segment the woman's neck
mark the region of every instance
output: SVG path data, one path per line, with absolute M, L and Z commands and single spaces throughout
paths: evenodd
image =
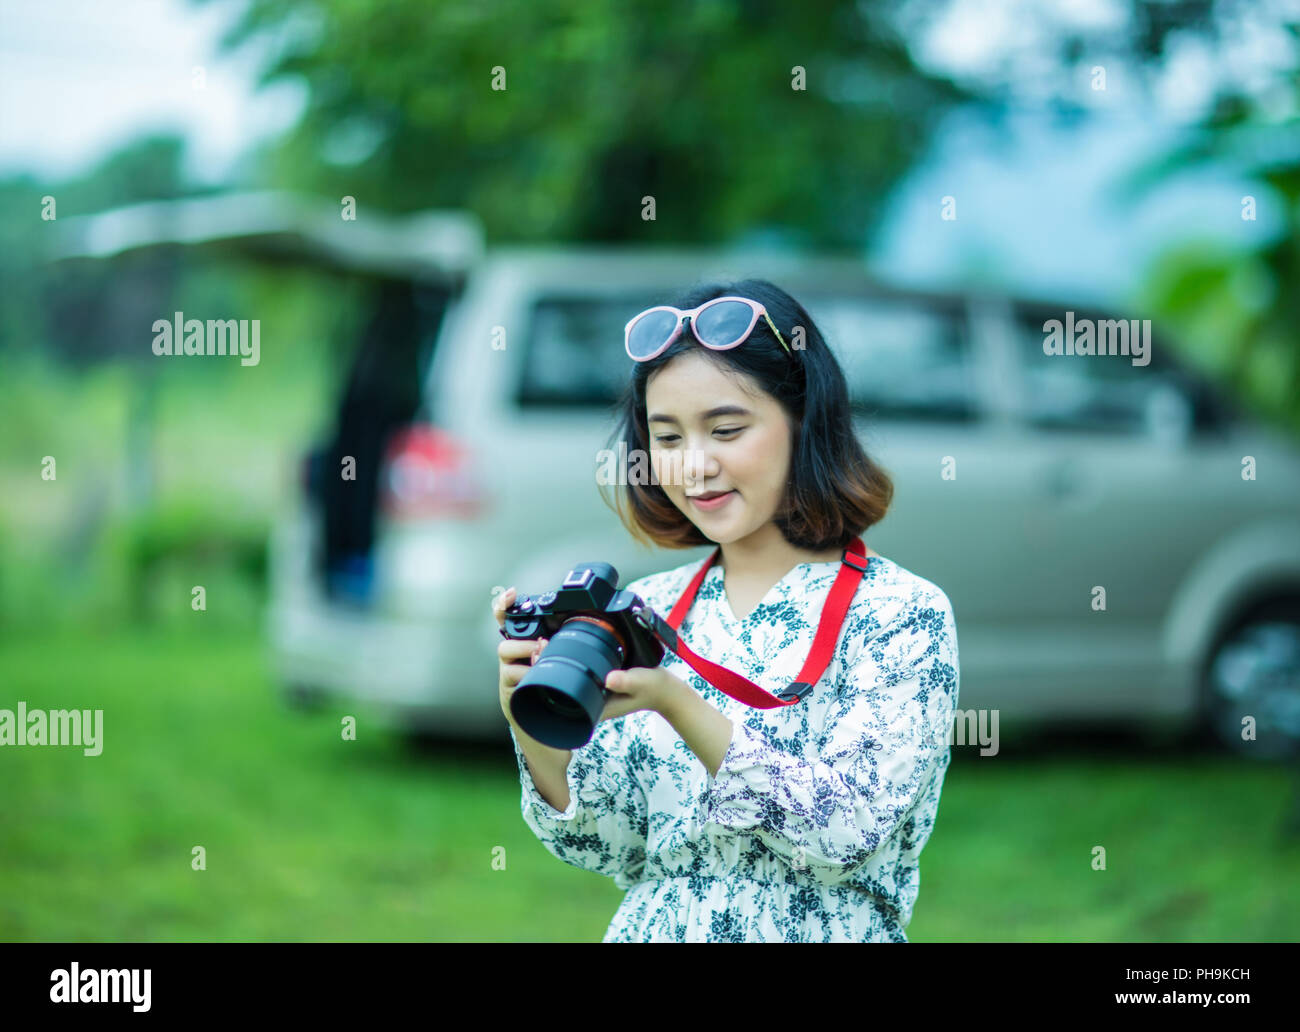
M 804 562 L 826 562 L 840 559 L 842 550 L 837 548 L 818 552 L 795 547 L 786 541 L 774 523 L 769 523 L 744 539 L 721 545 L 720 565 L 728 576 L 777 581 L 797 565 Z

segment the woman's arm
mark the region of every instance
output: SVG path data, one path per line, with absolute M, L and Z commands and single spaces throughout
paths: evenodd
M 689 694 L 683 693 L 670 704 L 665 706 L 662 714 L 705 767 L 711 778 L 716 776 L 733 738 L 735 723 L 697 693 L 692 690 Z
M 570 795 L 567 776 L 567 771 L 572 755 L 572 750 L 550 747 L 527 735 L 515 720 L 512 714 L 506 714 L 515 740 L 527 763 L 527 771 L 542 798 L 557 811 L 562 812 L 568 809 Z
M 610 722 L 599 723 L 588 745 L 577 751 L 552 748 L 524 733 L 513 717 L 510 700 L 527 669 L 524 659 L 535 663 L 547 639 L 535 642 L 510 639 L 499 643 L 499 699 L 514 744 L 521 785 L 521 811 L 525 821 L 547 850 L 566 863 L 612 877 L 625 890 L 637 879 L 644 864 L 648 821 L 648 803 L 630 769 L 628 745 L 622 728 L 612 728 Z M 516 593 L 512 587 L 493 599 L 493 610 L 500 626 L 504 624 L 504 611 Z
M 522 735 L 512 723 L 510 731 L 516 747 L 522 788 L 521 811 L 525 822 L 550 854 L 570 865 L 611 877 L 618 887 L 626 890 L 639 879 L 645 864 L 648 832 L 648 802 L 629 765 L 626 721 L 600 721 L 589 744 L 569 752 L 570 760 L 560 773 L 564 788 L 544 798 L 532 775 Z

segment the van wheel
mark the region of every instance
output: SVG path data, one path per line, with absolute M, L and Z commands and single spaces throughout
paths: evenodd
M 1212 732 L 1222 744 L 1238 755 L 1261 760 L 1274 760 L 1300 754 L 1300 598 L 1271 602 L 1250 612 L 1219 638 L 1205 669 L 1204 714 Z M 1244 719 L 1254 717 L 1254 740 L 1243 739 Z

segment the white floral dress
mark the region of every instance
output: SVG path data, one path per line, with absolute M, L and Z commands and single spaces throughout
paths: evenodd
M 567 773 L 570 801 L 562 813 L 539 795 L 511 728 L 522 782 L 522 815 L 547 850 L 566 863 L 611 877 L 626 893 L 602 941 L 908 941 L 905 934 L 919 890 L 919 856 L 932 831 L 950 753 L 949 738 L 960 687 L 955 621 L 948 598 L 937 586 L 882 557 L 873 556 L 851 603 L 831 662 L 810 696 L 791 706 L 760 711 L 734 700 L 707 682 L 673 652 L 662 663 L 734 722 L 734 735 L 715 778 L 661 715 L 647 710 L 599 723 L 590 743 L 574 751 Z M 824 603 L 841 564 L 837 561 L 801 563 L 786 574 L 742 621 L 735 618 L 723 589 L 723 568 L 714 563 L 679 630 L 692 650 L 776 693 L 794 680 L 808 654 Z M 627 584 L 665 617 L 705 558 Z

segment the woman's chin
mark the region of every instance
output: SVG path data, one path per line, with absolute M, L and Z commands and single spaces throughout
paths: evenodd
M 692 521 L 701 534 L 717 544 L 728 544 L 740 539 L 744 536 L 737 522 L 732 520 L 711 521 L 706 518 L 702 519 L 697 517 Z
M 743 537 L 743 500 L 738 495 L 720 510 L 714 513 L 701 509 L 684 497 L 678 507 L 701 534 L 718 544 L 730 543 Z

